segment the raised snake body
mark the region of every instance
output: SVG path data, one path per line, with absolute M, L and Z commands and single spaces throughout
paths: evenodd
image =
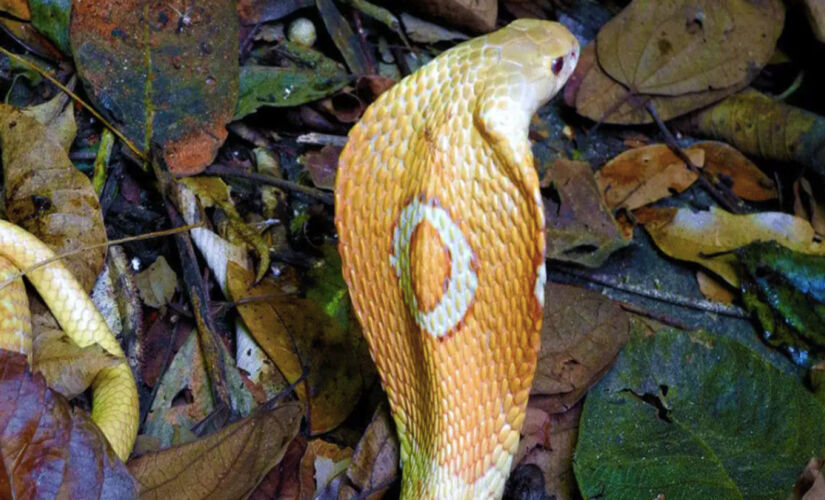
M 124 358 L 121 347 L 86 292 L 66 267 L 59 260 L 30 271 L 25 274 L 47 305 L 66 334 L 81 347 L 97 343 L 113 356 Z M 125 461 L 130 454 L 138 430 L 138 401 L 136 385 L 130 368 L 125 360 L 117 365 L 101 370 L 93 381 L 92 419 L 98 425 L 117 455 Z M 0 277 L 4 279 L 20 270 L 25 270 L 55 256 L 54 252 L 34 236 L 16 225 L 0 220 Z M 31 342 L 31 327 L 25 290 L 22 285 L 13 282 L 0 291 L 0 347 L 25 353 L 30 356 Z
M 336 222 L 344 276 L 390 403 L 401 444 L 402 498 L 500 498 L 516 450 L 537 358 L 543 304 L 545 246 L 543 208 L 527 135 L 530 117 L 561 88 L 575 67 L 579 52 L 575 38 L 559 23 L 525 19 L 450 49 L 381 95 L 353 128 L 340 158 L 336 189 Z

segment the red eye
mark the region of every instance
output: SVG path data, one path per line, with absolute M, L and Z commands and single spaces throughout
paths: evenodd
M 551 69 L 554 74 L 554 75 L 558 75 L 562 70 L 564 66 L 564 59 L 563 57 L 559 57 L 555 59 L 554 59 L 551 65 Z

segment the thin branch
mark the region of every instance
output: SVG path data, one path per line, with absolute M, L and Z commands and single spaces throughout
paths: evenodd
M 207 175 L 237 177 L 255 181 L 301 193 L 314 198 L 328 205 L 334 205 L 334 197 L 330 194 L 321 190 L 302 185 L 289 181 L 264 174 L 250 172 L 218 164 L 213 164 L 206 169 L 203 173 Z

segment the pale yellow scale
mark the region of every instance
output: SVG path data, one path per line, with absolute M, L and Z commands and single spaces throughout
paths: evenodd
M 527 134 L 530 117 L 561 88 L 574 69 L 579 54 L 577 40 L 559 23 L 521 19 L 500 30 L 456 46 L 383 94 L 352 130 L 340 159 L 336 190 L 336 223 L 345 279 L 390 402 L 402 446 L 402 496 L 406 498 L 500 498 L 517 445 L 536 362 L 543 305 L 545 244 L 543 210 Z

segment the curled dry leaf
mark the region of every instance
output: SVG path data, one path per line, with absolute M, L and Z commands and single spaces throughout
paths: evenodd
M 635 0 L 602 28 L 597 37 L 598 62 L 608 75 L 638 94 L 675 95 L 733 87 L 752 80 L 773 54 L 776 42 L 783 27 L 784 7 L 779 0 L 767 0 L 756 2 L 745 0 Z
M 685 208 L 641 208 L 634 212 L 637 219 L 645 228 L 661 251 L 672 257 L 697 263 L 714 272 L 734 287 L 738 287 L 740 282 L 734 250 L 756 241 L 775 241 L 788 248 L 802 253 L 821 255 L 825 254 L 825 244 L 816 241 L 814 231 L 810 224 L 803 219 L 785 213 L 773 212 L 739 215 L 733 214 L 712 206 L 710 211 L 695 212 Z
M 609 368 L 618 353 L 629 338 L 629 318 L 617 303 L 596 292 L 574 286 L 549 283 L 545 289 L 546 299 L 541 334 L 541 345 L 536 372 L 530 398 L 530 406 L 552 413 L 565 411 L 574 405 L 586 392 Z
M 608 207 L 612 209 L 624 208 L 630 210 L 635 209 L 671 195 L 673 191 L 680 193 L 692 185 L 698 178 L 698 173 L 693 171 L 665 144 L 656 144 L 627 151 L 612 159 L 595 174 L 596 181 Z M 704 151 L 700 149 L 691 149 L 684 151 L 695 166 L 700 167 L 704 164 Z
M 0 350 L 0 422 L 0 459 L 2 463 L 0 477 L 0 498 L 77 498 L 100 499 L 136 497 L 134 481 L 126 468 L 114 453 L 100 430 L 83 411 L 73 411 L 62 396 L 48 388 L 43 377 L 29 372 L 25 355 Z
M 575 263 L 591 267 L 598 267 L 615 251 L 627 245 L 630 241 L 623 237 L 609 209 L 605 206 L 588 163 L 560 159 L 555 162 L 549 171 L 550 183 L 558 197 L 544 197 L 544 205 L 546 224 L 547 258 Z
M 287 403 L 272 409 L 261 409 L 213 434 L 184 445 L 144 455 L 129 462 L 128 467 L 139 484 L 140 494 L 142 499 L 192 498 L 228 499 L 243 498 L 252 492 L 267 472 L 281 460 L 290 442 L 297 434 L 303 414 L 302 406 L 297 403 Z

